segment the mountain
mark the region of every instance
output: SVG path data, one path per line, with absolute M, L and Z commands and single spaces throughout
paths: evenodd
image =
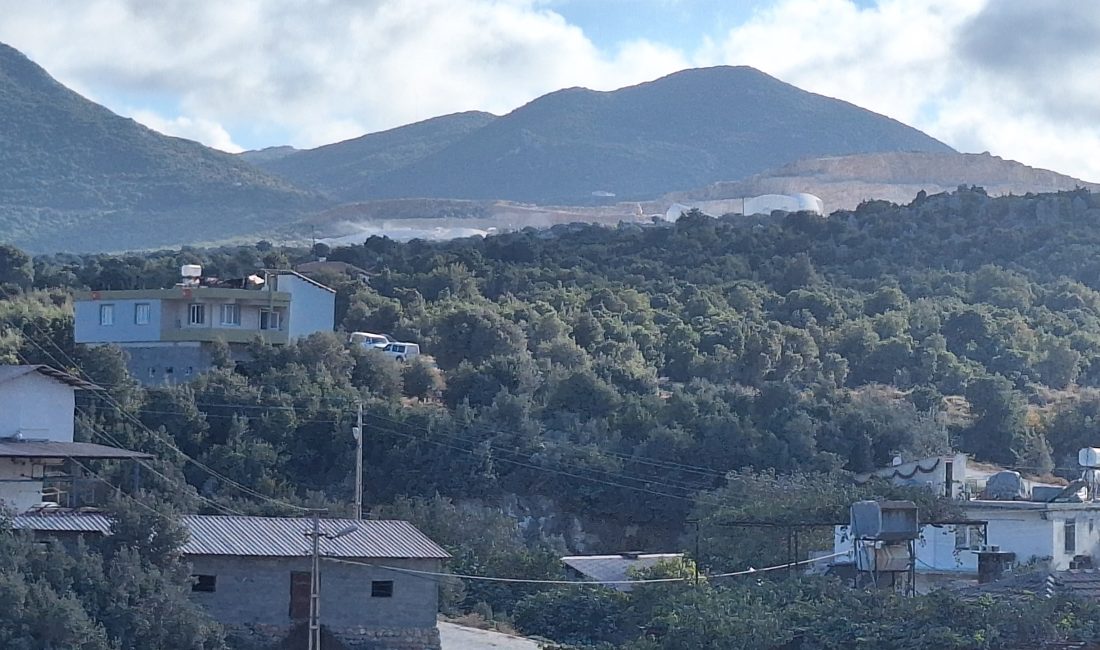
M 319 189 L 344 200 L 415 197 L 512 200 L 539 203 L 575 204 L 655 198 L 664 193 L 747 176 L 803 158 L 856 153 L 904 151 L 951 152 L 952 148 L 902 123 L 842 101 L 806 92 L 749 67 L 718 67 L 682 71 L 651 82 L 607 92 L 573 88 L 551 93 L 488 123 L 432 153 L 379 175 L 373 167 L 362 172 L 363 183 L 336 182 L 326 185 L 319 179 L 346 174 L 346 170 L 321 167 L 287 169 L 293 160 L 306 160 L 306 151 L 268 165 L 295 182 Z M 352 162 L 354 155 L 337 157 L 335 153 L 357 141 L 325 147 L 329 159 Z M 311 160 L 322 165 L 325 159 L 319 156 Z
M 299 151 L 299 150 L 291 146 L 284 145 L 282 146 L 272 146 L 257 150 L 250 150 L 241 152 L 235 155 L 250 163 L 261 166 L 266 163 L 283 158 Z
M 278 233 L 284 223 L 327 206 L 330 202 L 255 168 L 243 160 L 187 140 L 165 136 L 118 115 L 64 87 L 17 50 L 0 43 L 0 240 L 32 250 L 112 250 L 216 241 L 234 237 Z
M 284 156 L 260 160 L 253 158 L 249 161 L 302 187 L 308 187 L 345 201 L 355 201 L 369 196 L 372 184 L 380 177 L 432 155 L 491 123 L 496 117 L 488 113 L 472 111 L 443 116 L 329 145 Z
M 1100 185 L 987 154 L 890 152 L 828 157 L 802 160 L 737 181 L 724 181 L 693 190 L 672 193 L 662 198 L 664 204 L 685 203 L 704 207 L 701 203 L 770 194 L 811 193 L 822 199 L 827 212 L 842 209 L 853 209 L 865 200 L 878 199 L 906 205 L 921 191 L 931 194 L 953 191 L 960 185 L 983 187 L 990 196 L 1054 192 L 1083 188 L 1095 192 L 1100 191 Z

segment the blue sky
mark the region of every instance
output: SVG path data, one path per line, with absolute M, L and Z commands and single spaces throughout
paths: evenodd
M 552 90 L 574 85 L 607 90 L 650 80 L 684 68 L 725 64 L 750 65 L 804 89 L 845 100 L 913 125 L 963 151 L 984 151 L 1100 182 L 1100 94 L 1100 3 L 1080 3 L 1069 13 L 1061 0 L 237 0 L 54 0 L 47 2 L 0 0 L 0 40 L 21 50 L 65 84 L 109 108 L 158 130 L 230 151 L 284 144 L 309 148 L 456 111 L 483 109 L 500 115 Z

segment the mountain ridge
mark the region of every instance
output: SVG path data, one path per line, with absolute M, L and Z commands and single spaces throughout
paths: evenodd
M 0 238 L 32 250 L 88 250 L 106 243 L 123 249 L 217 240 L 291 220 L 327 206 L 331 202 L 260 170 L 237 157 L 185 139 L 163 135 L 87 99 L 64 86 L 18 50 L 0 44 Z
M 905 124 L 845 102 L 804 91 L 752 68 L 724 66 L 680 71 L 655 80 L 610 91 L 573 87 L 547 93 L 406 165 L 368 174 L 373 179 L 358 187 L 321 188 L 304 175 L 284 172 L 287 179 L 348 201 L 399 198 L 444 198 L 578 204 L 598 202 L 600 194 L 614 194 L 620 199 L 652 199 L 668 192 L 746 176 L 808 156 L 869 151 L 918 150 L 950 152 L 952 148 Z M 323 174 L 324 156 L 315 156 L 312 174 Z M 339 143 L 308 151 L 334 153 L 342 147 Z M 285 161 L 304 158 L 301 152 L 273 164 L 270 169 Z

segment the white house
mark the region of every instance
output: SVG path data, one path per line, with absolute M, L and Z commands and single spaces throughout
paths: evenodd
M 958 500 L 964 517 L 956 521 L 922 525 L 915 546 L 915 568 L 920 585 L 953 580 L 972 580 L 978 576 L 980 553 L 990 551 L 1014 554 L 1016 563 L 1039 563 L 1052 570 L 1079 568 L 1100 560 L 1100 500 L 1094 500 L 1098 495 L 1076 484 L 1061 486 L 1026 479 L 1013 472 L 982 463 L 975 463 L 963 454 L 902 463 L 857 477 L 857 481 L 867 481 L 873 476 L 901 485 L 922 485 Z M 841 553 L 854 548 L 848 526 L 837 526 L 834 535 L 834 552 Z M 1006 483 L 1014 487 L 1006 493 L 1002 487 Z
M 46 503 L 57 505 L 81 505 L 88 493 L 80 494 L 83 473 L 78 464 L 88 460 L 150 458 L 146 454 L 90 443 L 74 442 L 75 391 L 97 387 L 69 374 L 43 365 L 20 365 L 16 366 L 0 366 L 0 507 L 16 513 L 21 513 Z

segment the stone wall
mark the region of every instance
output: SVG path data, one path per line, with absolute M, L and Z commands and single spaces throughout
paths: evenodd
M 349 628 L 338 630 L 322 626 L 322 646 L 329 650 L 441 650 L 440 635 L 437 627 L 425 628 Z M 305 623 L 294 626 L 249 625 L 225 626 L 234 648 L 241 650 L 279 650 L 283 648 L 304 647 L 309 634 Z

